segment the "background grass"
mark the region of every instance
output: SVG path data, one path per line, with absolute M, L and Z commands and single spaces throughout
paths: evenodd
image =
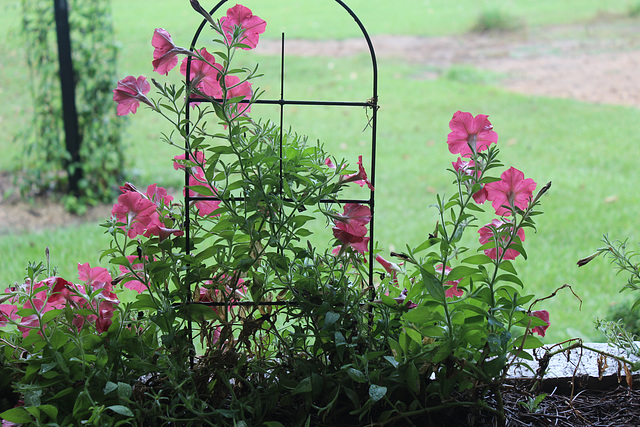
M 575 261 L 593 251 L 603 233 L 639 240 L 635 218 L 640 196 L 635 188 L 640 129 L 638 109 L 581 103 L 576 101 L 516 95 L 491 86 L 500 77 L 464 67 L 454 68 L 437 80 L 423 80 L 424 68 L 386 60 L 379 62 L 380 102 L 376 180 L 376 239 L 382 249 L 397 250 L 420 243 L 434 229 L 435 211 L 429 208 L 438 193 L 450 193 L 452 176 L 446 170 L 454 159 L 445 145 L 449 119 L 456 110 L 488 114 L 498 134 L 504 164 L 518 168 L 541 185 L 552 180 L 554 185 L 542 203 L 545 214 L 537 219 L 539 233 L 527 232 L 528 262 L 519 258 L 516 264 L 526 285 L 525 291 L 543 297 L 567 282 L 582 297 L 583 306 L 566 290 L 535 308 L 550 310 L 552 325 L 548 332 L 547 343 L 577 336 L 593 341 L 601 338 L 592 327 L 593 316 L 606 314 L 608 305 L 622 298 L 617 293 L 624 279 L 618 277 L 602 259 L 578 270 Z M 348 3 L 371 34 L 443 35 L 469 31 L 484 10 L 498 10 L 530 27 L 589 20 L 603 13 L 624 13 L 630 4 L 626 1 L 552 0 L 532 2 L 508 1 L 435 1 L 399 0 L 393 3 L 352 0 Z M 186 1 L 166 0 L 113 1 L 116 36 L 121 45 L 120 75 L 151 75 L 151 33 L 156 26 L 166 28 L 178 44 L 188 45 L 199 20 Z M 45 246 L 50 246 L 53 264 L 59 265 L 61 275 L 74 279 L 77 262 L 97 264 L 100 250 L 108 246 L 108 240 L 96 223 L 24 234 L 0 233 L 0 285 L 22 279 L 27 261 L 42 260 Z M 10 138 L 14 130 L 29 120 L 28 75 L 21 60 L 21 42 L 15 31 L 19 15 L 18 1 L 6 0 L 0 6 L 0 35 L 10 42 L 0 46 L 1 95 L 6 102 L 0 103 L 0 122 L 5 130 L 0 140 L 0 170 L 12 170 L 20 166 L 20 144 Z M 305 58 L 287 57 L 287 98 L 364 100 L 371 95 L 370 59 L 365 55 L 346 58 L 325 57 Z M 334 2 L 314 1 L 255 0 L 243 2 L 269 23 L 264 38 L 278 39 L 283 30 L 288 38 L 332 39 L 358 36 L 358 29 Z M 361 132 L 368 120 L 361 109 L 292 107 L 286 110 L 286 123 L 312 140 L 319 139 L 332 154 L 355 163 L 358 154 L 368 155 L 369 134 Z M 159 117 L 142 108 L 129 121 L 125 137 L 129 162 L 126 166 L 131 181 L 143 188 L 154 182 L 164 186 L 179 186 L 182 178 L 170 165 L 176 150 L 160 142 L 160 132 L 170 130 Z M 266 77 L 256 84 L 265 89 L 268 97 L 276 96 L 280 58 L 243 53 L 247 63 L 258 60 Z M 253 117 L 276 116 L 272 108 L 254 106 Z M 204 36 L 198 46 L 207 46 Z

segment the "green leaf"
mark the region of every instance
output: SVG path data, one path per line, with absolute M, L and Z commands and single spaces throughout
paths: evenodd
M 522 282 L 517 276 L 510 274 L 502 274 L 496 278 L 496 281 L 505 281 L 517 284 L 518 285 L 522 288 L 524 288 L 524 284 Z
M 131 310 L 139 310 L 150 309 L 155 310 L 159 308 L 154 299 L 147 293 L 143 293 L 136 296 L 136 301 L 131 304 Z
M 129 399 L 132 395 L 132 389 L 131 385 L 128 384 L 123 382 L 118 382 L 117 387 L 117 394 L 120 399 Z
M 389 346 L 390 346 L 392 350 L 398 357 L 402 357 L 404 353 L 398 341 L 394 340 L 393 338 L 389 337 L 388 340 Z
M 55 362 L 51 362 L 53 363 L 43 363 L 40 367 L 39 373 L 42 374 L 46 373 L 47 372 L 56 367 L 57 367 L 57 363 Z
M 453 268 L 449 274 L 447 274 L 446 279 L 448 281 L 461 279 L 472 275 L 478 272 L 477 269 L 465 266 L 458 266 Z
M 425 241 L 419 245 L 414 250 L 414 252 L 419 252 L 424 250 L 440 242 L 440 239 L 435 237 L 429 239 Z
M 340 317 L 340 314 L 330 311 L 326 313 L 325 318 L 325 327 L 332 325 L 338 321 Z
M 484 209 L 477 205 L 473 203 L 470 203 L 466 205 L 466 209 L 470 211 L 483 212 L 484 212 Z
M 423 336 L 428 337 L 443 337 L 444 335 L 444 330 L 441 326 L 435 325 L 430 325 L 421 328 L 421 332 Z
M 21 317 L 26 317 L 37 314 L 37 312 L 35 309 L 31 308 L 26 308 L 28 309 L 21 309 L 16 311 L 16 314 Z
M 532 349 L 542 347 L 543 345 L 542 341 L 538 338 L 530 334 L 528 334 L 525 340 L 524 344 L 523 349 Z M 520 346 L 522 341 L 521 337 L 515 340 L 516 346 Z
M 382 399 L 385 395 L 387 391 L 387 387 L 374 384 L 371 384 L 369 390 L 369 395 L 371 399 L 374 403 Z
M 493 263 L 493 260 L 486 255 L 482 254 L 479 254 L 463 259 L 462 262 L 465 263 L 478 265 L 489 264 Z
M 433 309 L 428 307 L 422 306 L 422 305 L 415 308 L 403 314 L 403 319 L 408 322 L 418 324 L 422 324 L 430 320 Z
M 131 263 L 130 262 L 126 257 L 122 256 L 120 257 L 115 257 L 110 259 L 109 262 L 109 263 L 117 265 L 121 265 L 126 267 L 128 268 L 129 267 Z
M 132 411 L 127 407 L 123 405 L 112 405 L 107 407 L 107 409 L 109 409 L 121 415 L 129 417 L 133 417 L 134 415 Z
M 514 267 L 511 261 L 507 260 L 500 262 L 499 268 L 515 275 L 517 275 L 517 272 Z
M 406 376 L 406 381 L 411 391 L 418 393 L 420 389 L 420 380 L 418 371 L 414 363 L 410 363 L 407 367 Z
M 52 400 L 56 400 L 61 398 L 67 395 L 72 393 L 74 391 L 72 387 L 68 387 L 70 388 L 66 388 L 55 394 L 51 399 Z
M 396 361 L 394 357 L 390 356 L 384 356 L 383 358 L 389 362 L 394 368 L 396 368 L 398 367 L 400 363 L 397 361 Z
M 53 319 L 57 317 L 64 312 L 63 311 L 62 309 L 52 309 L 44 313 L 42 320 L 43 318 L 43 323 L 48 323 Z
M 48 405 L 40 405 L 39 408 L 41 410 L 51 418 L 51 420 L 56 420 L 58 415 L 58 410 L 55 406 L 47 404 Z
M 312 390 L 311 378 L 309 377 L 302 379 L 290 394 L 294 395 L 302 393 L 310 393 Z
M 361 371 L 351 367 L 347 369 L 347 373 L 350 378 L 354 381 L 359 383 L 363 383 L 367 382 L 367 380 L 365 376 Z
M 411 339 L 419 344 L 422 344 L 422 340 L 423 338 L 422 334 L 418 331 L 414 329 L 408 327 L 404 329 L 406 333 Z
M 110 381 L 108 381 L 103 389 L 103 392 L 105 395 L 110 393 L 118 388 L 118 386 L 117 384 Z
M 53 354 L 55 361 L 56 359 L 57 364 L 62 371 L 63 373 L 68 374 L 69 370 L 62 354 L 56 350 L 53 350 Z
M 29 424 L 33 422 L 33 419 L 24 407 L 16 407 L 0 413 L 0 419 L 18 424 Z
M 219 317 L 215 310 L 208 306 L 201 304 L 191 303 L 193 304 L 186 305 L 181 311 L 182 317 L 186 319 L 197 320 L 205 320 L 218 319 Z
M 487 344 L 488 344 L 491 351 L 497 353 L 501 351 L 501 342 L 500 338 L 497 334 L 493 333 L 491 333 L 487 338 Z
M 461 303 L 456 305 L 456 309 L 460 309 L 472 311 L 486 317 L 488 317 L 489 313 L 484 309 L 481 307 L 474 305 L 465 303 Z
M 509 245 L 509 249 L 513 249 L 515 250 L 522 255 L 525 260 L 527 259 L 527 254 L 522 245 L 516 243 L 512 243 Z
M 445 303 L 445 291 L 444 287 L 440 281 L 432 274 L 425 270 L 424 268 L 420 267 L 420 269 L 425 287 L 431 296 L 437 301 L 443 304 Z
M 249 257 L 248 258 L 244 258 L 238 261 L 238 269 L 244 272 L 248 271 L 253 265 L 255 262 L 254 258 Z

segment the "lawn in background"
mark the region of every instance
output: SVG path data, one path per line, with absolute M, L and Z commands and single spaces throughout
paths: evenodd
M 586 104 L 569 100 L 549 99 L 511 94 L 494 87 L 445 79 L 422 81 L 420 67 L 386 61 L 380 61 L 380 98 L 376 190 L 376 239 L 385 256 L 391 248 L 402 252 L 407 244 L 413 247 L 434 230 L 435 212 L 429 205 L 435 202 L 435 193 L 451 193 L 452 174 L 445 171 L 457 157 L 450 154 L 445 143 L 450 118 L 457 109 L 489 115 L 499 136 L 503 162 L 519 169 L 542 185 L 553 180 L 553 187 L 543 201 L 544 216 L 538 217 L 538 235 L 528 230 L 525 244 L 530 260 L 516 262 L 528 292 L 541 297 L 568 282 L 583 300 L 582 311 L 578 311 L 579 303 L 567 290 L 535 307 L 550 311 L 552 326 L 548 331 L 547 343 L 577 336 L 590 340 L 600 338 L 591 325 L 594 315 L 605 315 L 608 304 L 621 299 L 617 292 L 623 282 L 602 259 L 578 270 L 575 261 L 593 251 L 603 233 L 638 241 L 634 211 L 640 201 L 635 187 L 634 162 L 640 152 L 635 139 L 640 133 L 639 110 L 629 108 Z M 489 2 L 406 1 L 380 2 L 376 8 L 364 0 L 348 2 L 371 34 L 439 35 L 466 31 L 483 9 L 499 7 L 533 25 L 590 19 L 603 7 L 597 1 Z M 45 246 L 51 247 L 52 264 L 60 266 L 60 274 L 75 279 L 77 262 L 96 264 L 100 250 L 107 246 L 102 228 L 92 223 L 83 226 L 25 234 L 0 235 L 0 248 L 8 253 L 0 257 L 0 285 L 22 279 L 27 261 L 42 260 Z M 120 75 L 150 75 L 150 37 L 155 26 L 167 29 L 177 43 L 188 45 L 198 18 L 187 5 L 176 6 L 176 0 L 128 2 L 113 0 L 117 37 L 121 44 Z M 287 58 L 287 93 L 309 99 L 331 99 L 335 97 L 360 100 L 370 92 L 369 57 L 362 55 L 350 58 Z M 159 131 L 169 130 L 157 116 L 143 108 L 129 120 L 126 136 L 131 180 L 143 188 L 155 181 L 164 186 L 178 186 L 183 178 L 171 166 L 171 157 L 179 153 L 159 140 Z M 292 108 L 286 112 L 287 123 L 314 140 L 319 138 L 334 155 L 354 163 L 358 154 L 367 154 L 368 134 L 360 132 L 368 120 L 364 110 Z M 274 1 L 244 2 L 269 23 L 267 29 L 271 38 L 278 38 L 283 27 L 288 37 L 338 38 L 358 35 L 348 16 L 330 28 L 321 24 L 335 17 L 316 8 L 317 2 L 307 2 L 303 19 L 294 19 L 302 2 Z M 23 88 L 29 83 L 20 63 L 20 45 L 4 44 L 0 49 L 10 60 L 0 64 L 6 84 L 0 86 L 2 97 L 16 101 L 0 104 L 2 123 L 19 124 L 29 107 Z M 279 57 L 260 57 L 261 69 L 267 76 L 255 85 L 266 87 L 268 95 L 278 88 L 272 81 L 279 71 Z M 20 14 L 9 2 L 0 7 L 0 28 L 10 28 Z M 19 155 L 19 147 L 11 142 L 8 130 L 0 141 L 1 152 Z M 607 2 L 609 12 L 624 12 L 628 1 Z M 9 170 L 15 165 L 11 155 L 0 157 L 0 169 Z M 275 112 L 255 107 L 255 115 L 273 116 Z M 402 22 L 392 10 L 403 9 Z M 144 15 L 144 25 L 136 19 Z

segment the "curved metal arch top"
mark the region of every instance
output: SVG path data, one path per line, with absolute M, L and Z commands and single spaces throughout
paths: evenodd
M 373 44 L 370 37 L 363 24 L 354 12 L 341 0 L 333 0 L 337 3 L 352 17 L 358 26 L 367 44 L 371 58 L 373 73 L 373 98 L 377 99 L 378 74 L 377 69 L 377 61 Z M 195 49 L 196 44 L 202 31 L 207 24 L 207 20 L 204 18 L 195 33 L 190 46 L 191 50 Z M 221 6 L 229 0 L 220 0 L 209 13 L 210 15 L 214 15 Z

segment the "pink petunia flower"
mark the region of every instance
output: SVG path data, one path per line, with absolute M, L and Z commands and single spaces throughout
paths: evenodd
M 531 315 L 540 319 L 547 323 L 543 326 L 537 326 L 531 329 L 532 333 L 536 333 L 544 338 L 546 331 L 550 325 L 550 317 L 549 313 L 545 310 L 535 311 L 531 313 Z
M 106 268 L 100 267 L 95 267 L 91 268 L 88 262 L 83 264 L 78 263 L 78 269 L 79 279 L 86 284 L 90 286 L 94 291 L 98 288 L 104 288 L 106 283 L 110 284 L 112 280 L 111 276 L 109 272 Z
M 179 237 L 184 235 L 184 231 L 180 229 L 172 228 L 165 227 L 164 223 L 163 223 L 157 218 L 148 225 L 144 234 L 144 237 L 148 237 L 155 236 L 159 237 L 159 241 L 161 242 L 165 240 L 172 235 Z
M 53 276 L 45 279 L 35 284 L 33 288 L 46 287 L 50 291 L 41 291 L 36 294 L 36 299 L 44 303 L 41 308 L 45 311 L 52 309 L 62 308 L 68 301 L 75 305 L 83 299 L 74 294 L 80 289 L 80 287 L 60 277 Z M 35 304 L 38 306 L 41 304 L 37 303 Z
M 222 29 L 226 36 L 228 42 L 231 42 L 235 26 L 239 26 L 244 30 L 239 42 L 248 46 L 244 48 L 245 50 L 255 48 L 258 43 L 260 34 L 264 33 L 266 26 L 266 22 L 257 16 L 253 15 L 251 10 L 244 6 L 237 4 L 235 6 L 227 10 L 227 15 L 220 19 Z
M 369 223 L 372 218 L 371 211 L 369 206 L 358 203 L 345 203 L 342 214 L 338 213 L 332 215 L 335 220 L 341 222 L 348 224 L 365 225 Z
M 117 115 L 121 116 L 130 113 L 135 114 L 141 101 L 153 108 L 155 108 L 153 104 L 145 95 L 150 91 L 150 85 L 143 76 L 136 78 L 132 76 L 128 76 L 118 82 L 117 86 L 114 90 L 113 100 L 117 103 Z
M 71 295 L 70 289 L 77 286 L 57 276 L 52 276 L 34 284 L 27 282 L 21 286 L 25 292 L 31 293 L 40 288 L 22 307 L 26 309 L 35 309 L 42 314 L 47 311 L 64 307 Z M 38 329 L 40 325 L 38 314 L 34 314 L 23 317 L 13 316 L 13 320 L 20 320 L 16 328 L 23 333 L 23 337 L 27 337 L 32 329 Z
M 380 263 L 387 273 L 392 275 L 391 282 L 398 283 L 397 277 L 397 273 L 402 273 L 402 271 L 398 264 L 388 261 L 378 254 L 375 259 Z
M 127 192 L 118 196 L 118 203 L 113 206 L 112 214 L 118 221 L 127 224 L 122 228 L 126 230 L 129 237 L 134 238 L 138 235 L 143 235 L 147 226 L 158 216 L 155 203 L 149 200 L 138 192 Z
M 413 308 L 417 307 L 417 304 L 413 303 L 410 299 L 405 302 L 408 292 L 407 288 L 404 288 L 400 295 L 394 299 L 400 306 L 407 310 L 413 309 Z
M 512 208 L 517 207 L 523 210 L 527 208 L 529 202 L 536 187 L 536 183 L 530 178 L 525 179 L 523 173 L 512 167 L 502 173 L 500 181 L 492 182 L 485 185 L 487 192 L 487 200 L 492 201 L 492 205 L 495 210 L 497 215 L 504 216 L 510 216 Z
M 196 151 L 194 155 L 189 153 L 188 160 L 199 165 L 203 165 L 205 162 L 205 154 L 201 151 Z M 184 160 L 188 158 L 186 153 L 174 157 L 173 167 L 177 170 L 184 170 L 186 166 L 184 166 L 177 161 Z
M 346 247 L 350 247 L 362 254 L 367 253 L 370 238 L 366 236 L 368 230 L 365 226 L 356 224 L 350 225 L 342 222 L 338 222 L 332 229 L 334 237 L 342 243 L 342 247 L 341 251 Z
M 161 187 L 156 184 L 152 184 L 148 186 L 146 194 L 147 198 L 156 204 L 157 207 L 164 206 L 168 206 L 173 200 L 173 196 L 169 195 L 167 190 L 165 188 Z
M 505 224 L 510 224 L 506 230 L 497 231 L 499 236 L 496 247 L 484 250 L 484 253 L 492 259 L 496 260 L 498 256 L 502 255 L 504 248 L 500 246 L 504 246 L 508 240 L 508 235 L 511 231 L 513 226 L 511 223 L 498 219 L 493 219 L 492 222 L 479 229 L 478 232 L 480 235 L 479 241 L 481 245 L 488 243 L 496 240 L 493 229 L 498 229 Z M 505 253 L 502 259 L 505 260 L 514 260 L 520 253 L 516 250 L 512 248 L 508 248 Z M 517 235 L 523 243 L 525 239 L 524 229 L 518 228 Z
M 242 97 L 242 100 L 251 100 L 253 94 L 251 82 L 245 81 L 240 84 L 240 77 L 233 75 L 227 75 L 225 78 L 225 83 L 227 90 L 227 99 Z M 251 103 L 239 101 L 235 106 L 235 111 L 233 117 L 235 117 L 248 114 L 251 110 Z
M 497 133 L 493 131 L 493 127 L 487 118 L 489 116 L 480 114 L 474 117 L 471 113 L 458 111 L 453 116 L 449 124 L 451 131 L 448 135 L 447 142 L 449 149 L 452 154 L 459 154 L 463 157 L 470 157 L 475 153 L 486 150 L 493 143 L 497 143 L 498 137 Z
M 85 285 L 89 286 L 93 292 L 100 290 L 101 291 L 96 298 L 99 301 L 108 301 L 115 304 L 119 302 L 115 294 L 112 292 L 113 288 L 111 275 L 107 269 L 102 267 L 90 267 L 89 263 L 82 264 L 78 263 L 78 267 L 79 279 L 85 283 Z
M 98 311 L 98 316 L 95 320 L 95 324 L 96 330 L 99 334 L 108 330 L 112 323 L 112 318 L 117 306 L 118 302 L 116 295 L 112 291 L 109 294 L 109 299 L 106 299 L 99 302 Z
M 82 307 L 87 305 L 87 303 L 94 307 L 98 314 L 86 316 L 86 320 L 94 323 L 98 333 L 105 332 L 112 323 L 112 317 L 116 307 L 119 303 L 117 296 L 113 291 L 111 274 L 105 268 L 99 267 L 90 268 L 89 263 L 82 264 L 78 263 L 79 278 L 94 292 L 100 290 L 100 292 L 92 301 L 78 301 L 78 306 Z M 73 323 L 78 329 L 82 328 L 85 321 L 84 316 L 76 316 Z
M 211 189 L 211 190 L 216 195 L 218 190 L 207 181 L 204 172 L 200 166 L 190 166 L 189 186 L 205 186 Z M 195 202 L 195 205 L 198 210 L 198 215 L 205 217 L 214 212 L 220 205 L 221 201 L 211 200 L 200 200 Z M 186 167 L 179 163 L 178 160 L 183 160 L 187 158 L 191 161 L 199 165 L 205 163 L 204 153 L 197 151 L 195 153 L 195 159 L 193 154 L 186 155 L 186 153 L 181 155 L 175 156 L 173 164 L 176 170 L 184 170 Z M 190 196 L 195 197 L 200 195 L 197 191 L 191 190 Z M 186 188 L 183 193 L 186 194 Z
M 222 69 L 221 65 L 216 63 L 214 56 L 207 52 L 205 47 L 198 52 L 206 61 L 194 58 L 190 62 L 190 73 L 189 77 L 191 86 L 197 88 L 206 95 L 215 98 L 222 98 L 222 91 L 218 79 L 219 74 Z M 187 64 L 190 58 L 184 58 L 181 64 L 180 71 L 183 76 L 186 76 Z
M 217 200 L 197 200 L 195 203 L 199 216 L 204 217 L 211 215 L 216 210 L 220 207 L 221 201 Z M 214 194 L 217 194 L 217 189 L 208 183 L 202 169 L 198 168 L 189 178 L 189 185 L 192 186 L 199 185 L 208 187 Z M 194 190 L 190 190 L 193 194 L 190 196 L 198 196 L 201 194 Z
M 445 291 L 445 298 L 452 298 L 455 296 L 459 297 L 463 295 L 464 291 L 457 288 L 458 284 L 459 284 L 460 280 L 450 280 L 452 281 L 447 281 L 443 284 L 448 288 Z M 442 268 L 442 264 L 435 267 L 435 272 L 441 275 L 443 271 Z M 445 278 L 452 270 L 449 266 L 445 266 L 444 272 Z
M 168 72 L 176 66 L 178 61 L 177 55 L 180 54 L 191 55 L 192 52 L 181 47 L 176 46 L 173 42 L 169 33 L 165 30 L 161 28 L 156 28 L 152 38 L 152 45 L 154 48 L 152 66 L 153 64 L 153 70 L 161 74 L 168 75 Z
M 336 218 L 335 225 L 332 229 L 334 237 L 342 243 L 341 253 L 347 246 L 351 247 L 358 252 L 362 254 L 368 251 L 369 237 L 365 237 L 368 232 L 366 225 L 371 219 L 370 209 L 366 206 L 358 204 L 354 204 L 346 203 L 343 214 L 338 214 Z
M 123 286 L 128 289 L 134 290 L 140 294 L 147 289 L 147 285 L 141 281 L 137 280 L 136 275 L 144 277 L 144 264 L 141 262 L 135 263 L 135 261 L 141 261 L 138 257 L 134 255 L 126 257 L 130 264 L 130 267 L 120 265 L 119 268 L 124 277 L 126 281 Z
M 340 182 L 346 183 L 353 182 L 357 183 L 361 188 L 366 184 L 371 191 L 374 191 L 374 188 L 372 184 L 369 180 L 366 172 L 363 165 L 362 156 L 359 156 L 357 165 L 358 164 L 359 171 L 356 173 L 348 175 L 342 175 L 340 178 Z
M 325 165 L 332 169 L 337 169 L 336 165 L 335 165 L 329 157 L 327 157 L 324 163 L 325 163 Z
M 9 304 L 0 304 L 0 327 L 4 327 L 11 321 L 17 320 L 20 316 L 17 315 L 16 312 L 18 309 L 17 305 Z

